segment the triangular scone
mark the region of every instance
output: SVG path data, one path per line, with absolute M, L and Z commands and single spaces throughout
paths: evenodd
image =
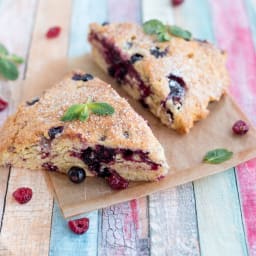
M 52 88 L 46 91 L 42 97 L 20 105 L 17 112 L 8 119 L 0 131 L 0 164 L 5 165 L 10 165 L 32 169 L 42 168 L 52 171 L 58 171 L 66 173 L 74 166 L 83 168 L 88 176 L 98 175 L 106 178 L 110 173 L 117 173 L 126 180 L 137 180 L 154 181 L 166 175 L 168 171 L 168 166 L 165 159 L 163 148 L 154 136 L 151 130 L 144 119 L 135 112 L 125 99 L 121 98 L 108 84 L 93 76 L 76 71 L 66 77 Z M 115 111 L 113 115 L 101 116 L 94 114 L 90 114 L 88 119 L 84 122 L 77 120 L 64 122 L 60 120 L 72 104 L 85 103 L 89 100 L 95 102 L 105 102 L 112 106 Z
M 156 36 L 145 34 L 141 26 L 134 24 L 126 23 L 101 25 L 94 23 L 90 27 L 89 40 L 92 45 L 93 57 L 100 67 L 114 77 L 131 96 L 141 101 L 144 106 L 149 108 L 151 112 L 161 119 L 163 123 L 181 133 L 187 133 L 193 125 L 195 121 L 205 118 L 209 111 L 207 108 L 210 102 L 219 100 L 226 91 L 229 84 L 229 78 L 225 67 L 226 59 L 226 54 L 215 47 L 206 41 L 194 40 L 189 41 L 173 36 L 169 42 L 157 42 Z

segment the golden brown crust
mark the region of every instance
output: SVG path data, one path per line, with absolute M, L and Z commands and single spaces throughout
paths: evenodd
M 53 87 L 45 92 L 38 102 L 31 106 L 24 103 L 20 105 L 16 114 L 8 118 L 0 132 L 0 164 L 13 164 L 20 167 L 40 168 L 43 163 L 47 162 L 58 163 L 60 171 L 67 172 L 65 163 L 70 166 L 78 161 L 77 165 L 81 166 L 85 165 L 78 159 L 70 157 L 67 152 L 95 145 L 102 145 L 106 147 L 117 148 L 125 148 L 133 150 L 141 150 L 148 153 L 151 160 L 162 165 L 161 171 L 157 174 L 165 174 L 167 170 L 167 166 L 164 155 L 163 149 L 152 133 L 146 122 L 133 110 L 126 100 L 120 97 L 110 86 L 99 79 L 95 78 L 86 82 L 72 80 L 73 73 L 82 74 L 80 70 L 68 75 Z M 79 121 L 64 122 L 60 121 L 67 108 L 74 104 L 87 102 L 88 98 L 98 102 L 104 102 L 108 103 L 114 107 L 115 113 L 110 116 L 99 116 L 91 114 L 87 121 L 83 122 Z M 50 155 L 42 156 L 42 138 L 49 139 L 48 131 L 51 127 L 64 126 L 63 133 L 51 142 L 51 150 Z M 63 163 L 55 154 L 63 155 Z
M 205 118 L 208 113 L 207 107 L 209 102 L 219 100 L 222 95 L 226 92 L 229 84 L 229 77 L 225 66 L 226 60 L 226 54 L 207 42 L 196 40 L 187 41 L 180 38 L 174 37 L 168 42 L 157 42 L 154 36 L 146 35 L 139 25 L 127 23 L 113 24 L 105 26 L 93 23 L 90 28 L 89 40 L 93 47 L 94 60 L 106 71 L 111 65 L 104 59 L 104 49 L 99 41 L 103 40 L 117 49 L 121 54 L 123 58 L 129 61 L 132 55 L 138 53 L 144 56 L 142 59 L 134 63 L 133 67 L 146 85 L 150 87 L 151 93 L 144 101 L 148 104 L 151 111 L 160 118 L 163 123 L 182 133 L 189 131 L 195 121 Z M 181 106 L 176 105 L 171 101 L 166 102 L 165 109 L 162 103 L 165 102 L 170 92 L 168 77 L 170 74 L 181 77 L 186 84 L 185 97 Z M 131 95 L 135 98 L 139 98 L 139 92 L 134 81 L 131 83 L 126 80 L 123 84 L 123 88 Z M 156 58 L 149 50 L 157 48 L 161 51 L 165 51 L 165 56 Z M 167 110 L 172 111 L 173 121 L 167 113 Z

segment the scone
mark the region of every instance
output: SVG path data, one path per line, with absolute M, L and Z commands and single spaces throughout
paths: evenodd
M 17 112 L 6 121 L 0 132 L 0 164 L 32 169 L 45 169 L 51 171 L 57 171 L 77 176 L 82 175 L 81 170 L 90 176 L 110 177 L 118 179 L 137 181 L 155 181 L 167 174 L 168 168 L 162 147 L 155 137 L 144 119 L 135 112 L 125 99 L 121 98 L 108 84 L 89 74 L 84 74 L 80 71 L 75 71 L 50 89 L 46 91 L 42 97 L 27 102 L 20 105 Z M 74 111 L 74 106 L 84 106 L 92 112 Z M 102 109 L 105 105 L 112 109 L 111 113 L 106 112 Z
M 106 24 L 102 25 L 94 23 L 90 25 L 90 31 L 88 39 L 92 46 L 92 50 L 93 58 L 103 70 L 116 79 L 127 92 L 129 95 L 138 100 L 163 122 L 165 125 L 182 133 L 187 133 L 194 124 L 194 122 L 204 118 L 208 115 L 209 111 L 207 108 L 210 102 L 219 100 L 226 91 L 229 84 L 229 77 L 225 66 L 226 60 L 226 54 L 209 43 L 205 41 L 195 40 L 185 40 L 176 36 L 172 36 L 171 40 L 166 42 L 159 42 L 154 35 L 145 34 L 142 27 L 138 25 L 129 23 L 111 24 Z

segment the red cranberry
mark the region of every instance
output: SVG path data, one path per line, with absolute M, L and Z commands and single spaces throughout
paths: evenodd
M 75 233 L 78 234 L 82 234 L 86 232 L 88 230 L 89 226 L 89 219 L 87 218 L 79 218 L 81 219 L 72 220 L 71 219 L 68 223 L 69 228 Z
M 14 194 L 12 194 L 15 199 L 18 203 L 22 204 L 26 203 L 31 200 L 32 196 L 32 189 L 31 189 L 27 187 L 23 187 L 19 188 L 12 193 Z
M 183 0 L 171 0 L 171 2 L 173 6 L 177 6 L 183 3 L 185 1 Z
M 128 187 L 129 183 L 128 181 L 123 178 L 118 174 L 116 172 L 112 172 L 114 173 L 111 173 L 109 177 L 106 178 L 107 181 L 109 185 L 113 190 L 117 190 L 126 189 Z
M 0 111 L 1 111 L 5 110 L 8 106 L 8 102 L 4 101 L 1 97 L 0 99 Z
M 55 26 L 50 28 L 49 29 L 46 34 L 46 36 L 49 40 L 50 39 L 58 37 L 61 31 L 61 28 L 59 26 Z
M 235 122 L 232 128 L 233 132 L 238 135 L 243 135 L 247 133 L 249 129 L 249 127 L 244 121 L 240 120 L 236 121 L 238 122 Z

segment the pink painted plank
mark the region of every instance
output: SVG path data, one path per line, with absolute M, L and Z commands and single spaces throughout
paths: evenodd
M 148 209 L 148 205 L 147 198 L 145 197 L 138 200 L 134 200 L 109 207 L 102 210 L 102 217 L 99 232 L 100 237 L 99 240 L 99 249 L 98 251 L 99 255 L 130 255 L 128 256 L 137 255 L 149 255 L 149 242 L 148 219 L 147 213 Z M 140 22 L 140 0 L 135 0 L 131 1 L 127 0 L 122 1 L 122 5 L 119 0 L 107 0 L 108 12 L 108 21 L 113 22 L 129 21 Z
M 212 8 L 214 23 L 215 34 L 220 46 L 228 51 L 228 67 L 231 77 L 231 92 L 247 114 L 249 115 L 255 124 L 256 122 L 256 103 L 255 99 L 256 93 L 256 78 L 255 74 L 256 66 L 256 53 L 254 49 L 252 36 L 245 10 L 243 0 L 220 0 L 218 1 L 210 1 Z M 248 250 L 250 255 L 256 255 L 256 177 L 255 173 L 256 165 L 256 161 L 255 159 L 237 167 L 237 172 L 238 186 L 239 188 L 246 234 L 247 234 Z

